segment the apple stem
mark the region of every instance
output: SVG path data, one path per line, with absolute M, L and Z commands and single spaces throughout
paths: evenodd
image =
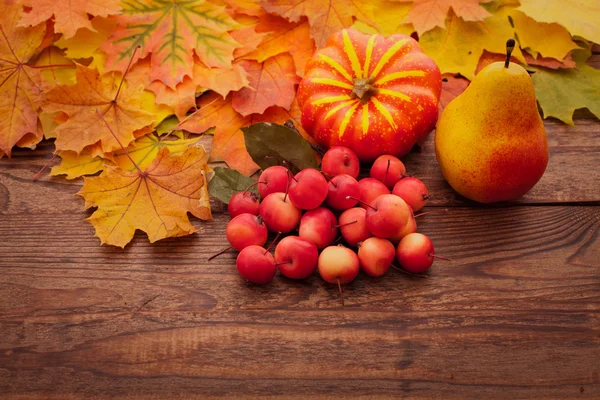
M 433 213 L 442 212 L 442 211 L 446 212 L 449 210 L 447 209 L 439 210 L 438 208 L 438 210 L 434 210 L 421 213 L 414 215 L 415 218 L 421 217 L 421 216 Z
M 452 260 L 446 257 L 439 256 L 434 254 L 428 254 L 428 256 L 440 259 L 447 261 L 452 261 Z
M 228 246 L 230 247 L 227 247 L 215 254 L 208 258 L 208 261 L 210 261 L 215 258 L 223 254 L 232 248 L 232 246 Z
M 344 307 L 345 306 L 344 301 L 343 291 L 341 285 L 340 280 L 341 279 L 337 278 L 337 283 L 340 295 L 342 307 Z
M 286 264 L 293 262 L 291 261 L 293 260 L 286 260 L 288 261 L 276 262 L 273 264 L 277 266 L 279 265 Z
M 350 200 L 351 199 L 356 200 L 361 204 L 362 204 L 376 211 L 378 211 L 378 209 L 363 201 L 355 197 L 351 196 L 346 196 L 346 200 Z
M 58 153 L 54 153 L 52 158 L 33 176 L 32 180 L 35 181 L 38 179 L 41 174 L 50 164 L 53 160 L 57 157 Z
M 391 162 L 389 158 L 387 161 L 386 173 L 385 171 L 384 177 L 382 182 L 385 182 L 387 178 L 388 173 L 391 165 Z
M 276 241 L 280 236 L 282 233 L 283 232 L 278 232 L 273 240 L 270 244 L 266 249 L 263 255 L 266 255 L 269 251 L 270 249 Z
M 513 49 L 514 51 L 515 44 L 515 40 L 512 38 L 511 38 L 507 40 L 506 45 L 506 58 L 504 67 L 507 68 L 509 67 L 510 60 Z
M 244 191 L 244 193 L 248 192 L 249 190 L 250 189 L 255 186 L 259 184 L 260 183 L 266 183 L 264 182 L 260 182 L 258 181 L 248 186 Z
M 340 236 L 330 245 L 334 245 L 338 243 L 343 237 L 344 236 Z
M 393 264 L 391 264 L 391 267 L 399 271 L 408 275 L 423 278 L 428 278 L 428 275 L 424 274 L 418 274 L 407 271 Z
M 287 172 L 288 174 L 288 179 L 286 181 L 286 189 L 283 201 L 285 203 L 287 199 L 289 190 L 290 182 L 290 178 L 291 172 L 288 168 Z
M 332 228 L 337 228 L 349 225 L 354 224 L 358 222 L 358 220 L 356 220 L 342 224 L 334 225 L 332 225 Z
M 329 183 L 333 177 L 333 176 L 329 174 L 322 171 L 320 171 L 321 173 L 325 178 Z M 338 187 L 334 185 L 334 187 L 335 187 L 337 188 Z

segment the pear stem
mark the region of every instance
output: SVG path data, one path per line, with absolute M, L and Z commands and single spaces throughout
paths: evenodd
M 504 67 L 507 68 L 509 67 L 510 60 L 512 52 L 515 46 L 515 40 L 512 38 L 511 38 L 507 40 L 506 45 L 506 54 L 507 54 Z

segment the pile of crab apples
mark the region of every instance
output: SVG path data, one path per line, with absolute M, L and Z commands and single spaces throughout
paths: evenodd
M 316 268 L 325 281 L 339 286 L 351 282 L 361 269 L 370 276 L 379 277 L 386 273 L 396 259 L 401 268 L 410 273 L 421 273 L 429 269 L 435 257 L 433 244 L 428 237 L 417 232 L 417 225 L 414 213 L 424 207 L 429 198 L 427 188 L 419 179 L 407 176 L 404 164 L 394 156 L 384 155 L 375 160 L 370 170 L 370 177 L 357 180 L 360 167 L 359 160 L 353 151 L 344 147 L 332 147 L 323 156 L 321 170 L 306 168 L 294 175 L 284 166 L 270 166 L 263 171 L 257 183 L 262 202 L 248 190 L 234 194 L 227 206 L 232 219 L 226 227 L 226 236 L 232 247 L 240 251 L 236 261 L 237 268 L 242 277 L 257 284 L 265 284 L 271 281 L 278 270 L 287 278 L 302 279 L 309 277 Z M 268 248 L 263 247 L 267 241 L 269 231 L 278 235 Z M 273 256 L 270 250 L 280 234 L 290 234 L 276 243 Z M 337 244 L 342 238 L 345 244 Z

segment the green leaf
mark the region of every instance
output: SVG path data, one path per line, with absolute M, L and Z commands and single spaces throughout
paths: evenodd
M 220 167 L 216 167 L 214 170 L 214 175 L 208 184 L 209 194 L 227 204 L 235 193 L 246 190 L 246 189 L 257 181 L 244 175 L 233 169 Z M 248 190 L 258 195 L 258 192 L 255 185 Z
M 309 143 L 297 133 L 287 127 L 273 123 L 261 122 L 241 129 L 244 133 L 245 143 L 247 150 L 254 162 L 264 169 L 270 166 L 279 164 L 287 166 L 293 173 L 305 168 L 317 168 L 318 164 L 313 151 Z
M 578 69 L 567 69 L 549 70 L 540 68 L 532 77 L 535 88 L 536 96 L 545 118 L 554 117 L 570 125 L 574 125 L 572 117 L 575 109 L 588 108 L 596 117 L 600 118 L 600 72 L 584 62 L 591 55 L 589 51 L 582 50 L 573 52 L 573 58 L 576 62 Z

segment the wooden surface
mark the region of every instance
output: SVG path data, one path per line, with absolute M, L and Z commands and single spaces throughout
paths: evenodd
M 215 220 L 205 223 L 194 221 L 201 234 L 149 244 L 141 233 L 125 250 L 99 245 L 90 224 L 84 222 L 83 201 L 73 196 L 82 182 L 48 177 L 33 183 L 31 178 L 50 157 L 52 143 L 41 144 L 36 151 L 17 150 L 11 160 L 0 159 L 0 399 L 156 399 L 259 398 L 286 396 L 292 398 L 370 398 L 517 399 L 600 399 L 600 121 L 582 118 L 575 129 L 554 121 L 546 121 L 550 147 L 550 164 L 542 180 L 526 197 L 510 204 L 478 206 L 457 196 L 445 183 L 435 161 L 431 138 L 420 152 L 413 152 L 405 159 L 409 172 L 423 179 L 432 194 L 431 209 L 441 210 L 419 220 L 419 230 L 432 238 L 438 253 L 454 259 L 449 263 L 435 262 L 428 279 L 412 278 L 392 270 L 379 280 L 362 275 L 345 288 L 346 308 L 341 308 L 336 288 L 314 276 L 300 283 L 279 276 L 268 286 L 258 287 L 245 283 L 236 272 L 233 252 L 207 263 L 207 257 L 227 244 L 223 231 L 228 220 L 223 207 L 215 203 Z

